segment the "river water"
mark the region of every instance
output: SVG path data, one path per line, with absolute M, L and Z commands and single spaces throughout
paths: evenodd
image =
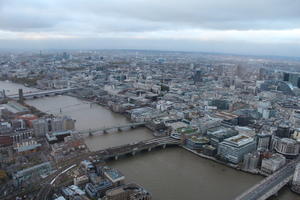
M 125 117 L 119 114 L 114 113 L 107 109 L 101 106 L 95 104 L 91 104 L 90 102 L 77 99 L 77 98 L 66 96 L 57 96 L 53 97 L 48 97 L 25 101 L 30 105 L 34 106 L 40 110 L 56 115 L 66 115 L 71 117 L 76 120 L 76 130 L 86 130 L 98 128 L 112 127 L 112 126 L 125 124 L 129 122 Z M 131 143 L 153 138 L 151 131 L 146 128 L 136 128 L 138 129 L 124 131 L 120 132 L 114 132 L 107 134 L 89 137 L 85 139 L 86 143 L 90 150 L 94 151 L 102 149 L 119 145 L 123 145 Z
M 108 164 L 120 170 L 126 175 L 128 181 L 133 181 L 143 186 L 152 193 L 154 200 L 229 200 L 233 198 L 262 179 L 262 177 L 252 175 L 235 170 L 199 157 L 178 147 L 173 147 L 140 154 L 120 159 L 116 161 L 112 161 Z M 76 130 L 85 130 L 91 128 L 109 127 L 110 126 L 128 123 L 126 118 L 118 114 L 112 112 L 103 107 L 68 96 L 56 96 L 25 101 L 29 104 L 36 107 L 41 110 L 56 115 L 67 115 L 77 120 L 76 125 Z M 109 147 L 120 145 L 152 138 L 151 132 L 146 127 L 122 132 L 110 133 L 105 135 L 89 137 L 85 140 L 88 146 L 92 151 Z M 276 200 L 300 200 L 300 197 L 294 194 L 287 189 L 285 189 L 280 192 L 278 197 L 271 199 Z M 4 88 L 12 93 L 16 93 L 20 85 L 0 81 L 0 89 Z M 27 88 L 25 88 L 27 92 L 31 90 Z
M 11 95 L 18 94 L 18 89 L 23 89 L 23 93 L 31 92 L 36 91 L 38 90 L 34 88 L 25 87 L 24 85 L 18 84 L 13 83 L 8 81 L 0 81 L 0 91 L 6 90 L 5 91 L 6 95 Z

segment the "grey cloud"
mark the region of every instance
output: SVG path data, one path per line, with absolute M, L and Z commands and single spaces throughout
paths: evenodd
M 48 31 L 62 31 L 70 29 L 74 31 L 91 30 L 96 30 L 100 32 L 119 31 L 128 31 L 128 32 L 166 29 L 189 28 L 228 29 L 240 30 L 251 29 L 281 29 L 300 28 L 300 0 L 253 0 L 249 1 L 233 0 L 212 0 L 208 1 L 200 0 L 136 0 L 103 0 L 99 1 L 93 0 L 45 0 L 41 1 L 37 0 L 0 0 L 0 29 L 5 30 L 31 30 L 48 29 Z
M 54 27 L 62 21 L 67 20 L 67 17 L 62 14 L 57 13 L 57 9 L 52 8 L 52 10 L 47 7 L 51 4 L 41 3 L 41 1 L 33 0 L 24 1 L 18 0 L 1 0 L 0 9 L 0 30 L 19 31 L 31 31 L 35 30 L 40 31 L 47 30 Z
M 182 26 L 206 28 L 221 29 L 241 29 L 292 28 L 299 28 L 300 16 L 300 1 L 296 0 L 253 0 L 249 1 L 233 0 L 209 0 L 211 1 L 195 0 L 178 1 L 170 0 L 154 0 L 150 1 L 140 0 L 121 1 L 119 0 L 103 1 L 99 4 L 94 1 L 89 1 L 83 4 L 83 0 L 79 0 L 77 4 L 73 4 L 71 7 L 82 12 L 89 12 L 93 11 L 96 15 L 107 14 L 122 17 L 138 18 L 142 20 L 149 21 L 169 23 L 174 23 Z M 281 22 L 283 21 L 287 22 L 286 26 Z M 261 22 L 264 22 L 264 27 L 261 26 Z M 288 23 L 292 21 L 293 23 Z

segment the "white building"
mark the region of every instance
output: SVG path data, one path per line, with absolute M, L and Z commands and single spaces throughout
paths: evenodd
M 252 152 L 256 149 L 256 145 L 254 139 L 245 135 L 240 134 L 226 139 L 218 145 L 218 155 L 222 157 L 223 159 L 236 164 L 240 162 L 243 158 L 245 154 Z
M 284 166 L 286 162 L 286 158 L 283 155 L 279 154 L 275 154 L 270 158 L 266 158 L 262 160 L 261 169 L 264 172 L 271 174 L 278 170 L 279 169 L 283 166 Z

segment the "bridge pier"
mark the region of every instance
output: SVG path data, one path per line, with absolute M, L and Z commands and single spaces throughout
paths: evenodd
M 164 150 L 166 148 L 166 144 L 164 144 L 163 147 Z
M 132 156 L 135 156 L 136 152 L 137 151 L 133 151 L 132 154 Z
M 123 130 L 119 127 L 117 130 L 120 132 Z
M 106 134 L 108 133 L 107 130 L 103 130 L 103 133 Z
M 117 159 L 118 161 L 118 155 L 117 155 L 114 157 L 116 161 Z
M 149 153 L 152 149 L 150 146 L 148 149 L 148 151 Z

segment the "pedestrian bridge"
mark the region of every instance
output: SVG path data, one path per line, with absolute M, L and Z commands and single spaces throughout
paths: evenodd
M 234 199 L 237 200 L 265 200 L 272 196 L 277 194 L 279 190 L 291 181 L 294 173 L 297 162 L 299 162 L 299 159 L 292 161 L 282 168 L 276 172 L 264 179 L 262 181 L 250 188 L 242 194 L 236 198 Z

